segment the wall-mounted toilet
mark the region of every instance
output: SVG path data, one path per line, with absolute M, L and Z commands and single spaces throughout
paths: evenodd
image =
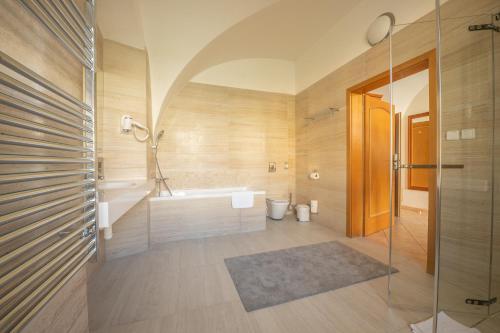
M 289 202 L 288 200 L 280 200 L 266 199 L 267 210 L 267 214 L 270 218 L 275 220 L 279 220 L 283 219 L 285 215 L 288 208 Z

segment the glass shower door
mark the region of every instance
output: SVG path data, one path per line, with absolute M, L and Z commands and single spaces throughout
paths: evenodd
M 494 155 L 494 196 L 493 200 L 494 204 L 493 217 L 492 244 L 492 257 L 491 280 L 491 285 L 490 298 L 496 297 L 500 298 L 500 211 L 500 132 L 500 45 L 500 33 L 492 33 L 493 45 L 494 89 L 493 93 L 495 118 Z M 500 26 L 500 5 L 496 10 L 492 20 L 496 26 Z M 500 313 L 500 301 L 498 300 L 490 308 L 490 314 Z
M 460 3 L 456 0 L 444 3 L 440 8 L 441 37 L 440 41 L 441 107 L 441 134 L 440 138 L 441 154 L 441 164 L 464 165 L 464 169 L 453 169 L 441 168 L 440 203 L 440 236 L 438 295 L 437 312 L 443 311 L 454 319 L 468 326 L 474 326 L 499 309 L 494 299 L 500 296 L 500 224 L 498 212 L 499 206 L 499 134 L 498 83 L 498 66 L 495 62 L 498 55 L 498 32 L 493 31 L 494 25 L 500 25 L 494 14 L 499 11 L 497 0 Z

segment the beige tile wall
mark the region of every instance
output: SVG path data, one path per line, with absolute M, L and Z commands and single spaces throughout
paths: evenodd
M 120 129 L 120 120 L 123 115 L 129 114 L 138 122 L 151 128 L 150 109 L 148 109 L 148 86 L 147 55 L 145 51 L 133 48 L 113 41 L 104 39 L 97 47 L 98 53 L 102 58 L 102 68 L 98 67 L 97 78 L 97 97 L 98 156 L 104 159 L 104 180 L 148 178 L 148 169 L 151 164 L 150 142 L 140 142 L 135 139 L 132 134 L 121 134 Z M 143 251 L 148 248 L 148 225 L 147 200 L 143 200 L 129 211 L 113 225 L 113 238 L 104 242 L 102 252 L 106 261 Z M 145 133 L 141 131 L 137 134 L 142 137 Z
M 101 90 L 99 84 L 102 83 L 101 125 L 99 129 L 98 139 L 101 143 L 99 153 L 104 160 L 104 174 L 105 180 L 147 178 L 147 143 L 143 143 L 136 140 L 131 133 L 123 135 L 120 131 L 120 120 L 123 115 L 130 115 L 137 121 L 145 126 L 148 124 L 147 114 L 146 87 L 147 67 L 146 52 L 105 39 L 103 43 L 103 72 L 98 74 L 98 94 Z M 145 133 L 141 131 L 137 134 L 142 137 Z
M 168 178 L 173 189 L 230 187 L 239 186 L 248 186 L 257 190 L 266 190 L 270 197 L 287 198 L 289 193 L 294 191 L 295 183 L 294 140 L 294 96 L 193 83 L 190 83 L 174 98 L 158 128 L 166 131 L 159 148 L 159 158 L 163 171 Z M 268 173 L 268 162 L 276 162 L 277 173 Z M 289 163 L 289 170 L 284 169 L 285 161 Z
M 442 123 L 443 131 L 474 128 L 476 133 L 475 140 L 442 141 L 443 163 L 465 164 L 464 170 L 444 170 L 442 174 L 442 201 L 441 274 L 440 307 L 449 310 L 482 314 L 487 314 L 487 307 L 475 307 L 465 304 L 465 298 L 488 299 L 490 282 L 490 259 L 492 228 L 492 221 L 493 207 L 492 195 L 493 187 L 493 157 L 492 152 L 494 123 L 493 88 L 493 51 L 491 43 L 492 32 L 468 32 L 467 27 L 472 24 L 486 23 L 490 21 L 490 15 L 463 17 L 464 7 L 469 6 L 466 12 L 478 14 L 496 12 L 500 7 L 496 1 L 481 1 L 472 3 L 461 0 L 453 1 L 463 8 L 446 8 L 442 14 L 442 78 L 443 82 L 442 95 Z M 498 238 L 493 247 L 498 248 Z M 500 262 L 496 259 L 495 263 L 499 266 Z

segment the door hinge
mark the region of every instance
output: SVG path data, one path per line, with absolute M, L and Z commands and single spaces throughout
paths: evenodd
M 399 156 L 398 154 L 394 154 L 393 157 L 393 169 L 394 171 L 398 171 L 400 168 L 400 161 Z
M 470 25 L 468 28 L 469 31 L 475 31 L 492 30 L 498 32 L 500 32 L 500 27 L 493 24 L 482 24 L 478 25 Z
M 495 304 L 497 301 L 497 297 L 494 297 L 489 300 L 485 300 L 471 299 L 470 298 L 465 300 L 465 303 L 470 305 L 485 306 L 489 306 Z

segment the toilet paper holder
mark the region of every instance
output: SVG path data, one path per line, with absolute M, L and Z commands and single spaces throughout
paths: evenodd
M 317 170 L 313 170 L 313 172 L 309 174 L 309 178 L 312 180 L 318 180 L 319 178 L 319 172 Z

